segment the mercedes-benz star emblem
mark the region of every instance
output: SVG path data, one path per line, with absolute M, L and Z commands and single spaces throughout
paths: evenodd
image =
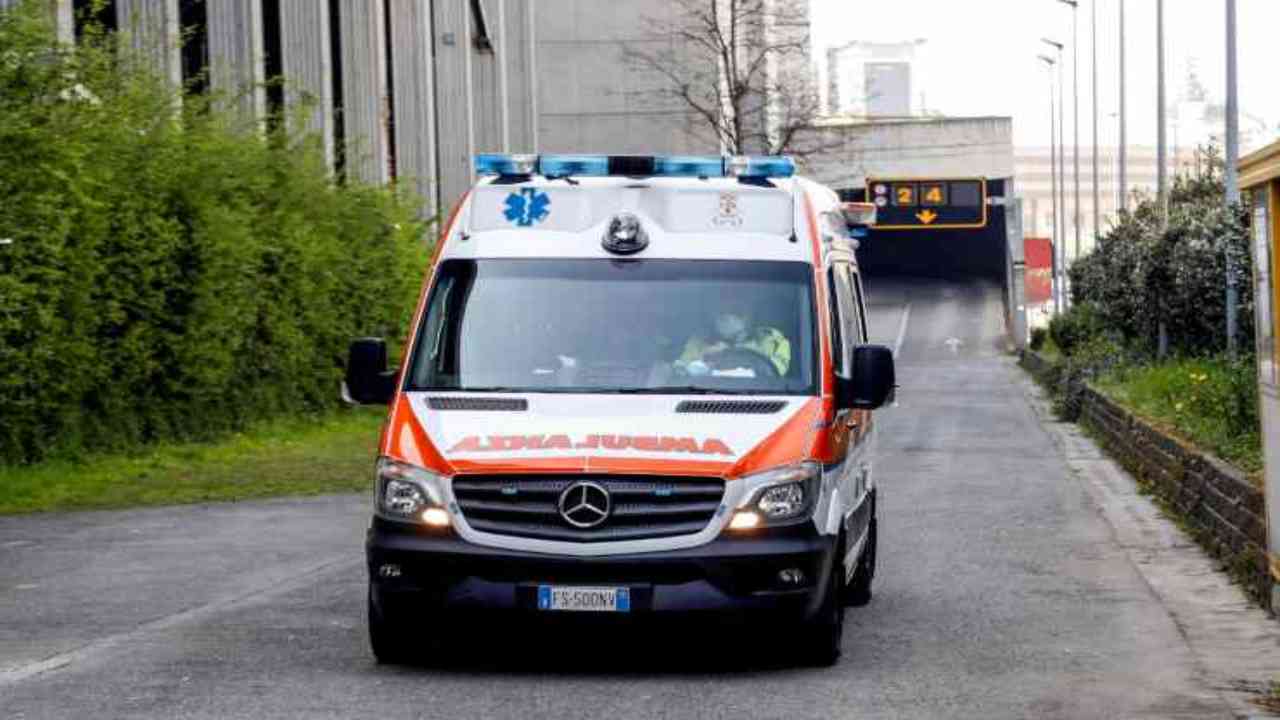
M 592 482 L 578 482 L 571 485 L 561 493 L 558 505 L 561 516 L 573 526 L 584 529 L 598 526 L 607 519 L 611 508 L 611 499 L 607 490 L 599 484 Z

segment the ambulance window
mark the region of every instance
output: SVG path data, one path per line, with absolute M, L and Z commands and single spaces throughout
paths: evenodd
M 854 305 L 854 298 L 850 284 L 848 266 L 843 263 L 838 263 L 832 267 L 835 277 L 835 294 L 839 309 L 839 333 L 842 341 L 840 352 L 842 356 L 839 364 L 846 372 L 850 367 L 850 358 L 852 354 L 852 348 L 859 343 L 859 333 L 857 315 Z M 833 343 L 833 348 L 837 346 Z
M 419 330 L 406 389 L 484 392 L 811 394 L 816 393 L 816 338 L 813 270 L 807 263 L 778 261 L 494 259 L 449 260 L 441 264 Z
M 853 293 L 854 306 L 858 331 L 857 339 L 859 344 L 865 344 L 869 339 L 869 332 L 866 317 L 865 298 L 859 272 L 854 271 L 850 266 L 851 285 Z
M 846 377 L 847 373 L 844 361 L 845 357 L 843 350 L 843 338 L 844 334 L 842 331 L 843 321 L 837 298 L 836 281 L 836 269 L 833 265 L 828 274 L 828 300 L 830 320 L 830 344 L 833 362 L 833 372 L 842 377 Z

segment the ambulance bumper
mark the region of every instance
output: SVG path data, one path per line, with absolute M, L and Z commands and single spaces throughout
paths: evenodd
M 752 614 L 756 611 L 780 613 L 802 620 L 811 617 L 820 606 L 824 586 L 835 561 L 835 538 L 819 535 L 811 524 L 759 532 L 749 537 L 722 537 L 699 547 L 667 551 L 597 557 L 562 556 L 487 547 L 466 542 L 451 532 L 434 532 L 376 518 L 367 535 L 366 550 L 373 601 L 380 606 L 408 611 L 432 609 L 475 610 L 537 613 L 540 587 L 627 588 L 630 598 L 629 614 L 651 616 L 708 613 Z

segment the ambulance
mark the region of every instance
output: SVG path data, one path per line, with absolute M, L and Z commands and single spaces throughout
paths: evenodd
M 373 517 L 367 533 L 368 629 L 374 654 L 381 663 L 419 660 L 432 636 L 451 628 L 450 618 L 479 611 L 517 618 L 590 617 L 624 624 L 704 617 L 736 622 L 778 641 L 801 662 L 828 666 L 839 659 L 845 608 L 870 602 L 877 552 L 877 489 L 873 476 L 874 410 L 891 401 L 896 383 L 891 350 L 870 343 L 854 235 L 874 219 L 874 206 L 841 203 L 834 191 L 796 175 L 792 159 L 780 157 L 535 155 L 480 155 L 474 161 L 479 178 L 444 226 L 398 368 L 389 370 L 385 340 L 362 337 L 351 344 L 343 391 L 349 402 L 389 405 L 376 465 Z

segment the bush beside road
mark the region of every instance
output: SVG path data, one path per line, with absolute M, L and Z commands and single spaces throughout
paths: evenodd
M 414 219 L 419 203 L 384 189 L 334 180 L 325 165 L 317 138 L 284 131 L 291 124 L 276 116 L 264 126 L 237 114 L 228 98 L 182 95 L 155 76 L 139 52 L 92 28 L 75 47 L 57 45 L 45 3 L 28 1 L 0 16 L 0 254 L 0 467 L 139 451 L 156 444 L 215 440 L 271 419 L 333 412 L 348 341 L 359 334 L 402 338 L 427 256 L 424 224 Z

